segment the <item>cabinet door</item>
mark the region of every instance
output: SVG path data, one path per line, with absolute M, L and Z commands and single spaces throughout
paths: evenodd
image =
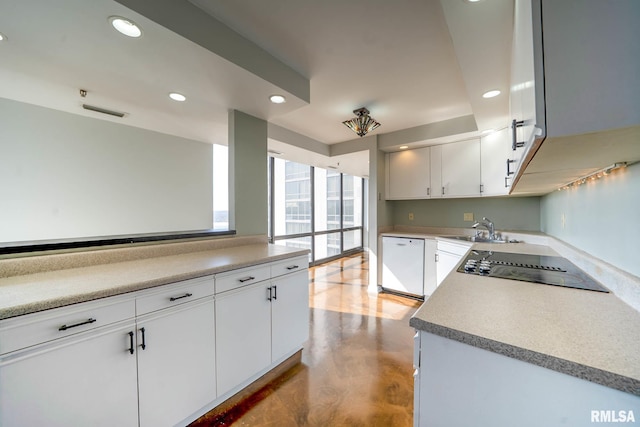
M 442 175 L 442 145 L 430 146 L 431 151 L 430 155 L 431 159 L 431 198 L 438 198 L 443 196 Z
M 476 196 L 480 195 L 480 139 L 464 141 L 442 145 L 442 186 L 444 190 L 443 197 L 461 197 Z
M 4 427 L 43 426 L 51 427 L 86 426 L 138 426 L 136 356 L 129 352 L 130 344 L 129 332 L 133 333 L 135 326 L 132 321 L 117 326 L 100 328 L 38 346 L 5 355 L 0 358 L 0 425 Z
M 216 395 L 215 368 L 215 348 L 214 303 L 212 296 L 201 300 L 164 310 L 137 319 L 137 344 L 140 423 L 140 427 L 172 426 L 177 424 L 187 416 L 197 411 L 215 399 Z
M 388 193 L 389 199 L 420 199 L 429 198 L 430 194 L 430 148 L 426 147 L 418 149 L 402 151 L 388 154 L 389 164 L 389 189 Z
M 309 285 L 308 272 L 304 270 L 272 281 L 271 285 L 273 290 L 272 305 L 272 361 L 275 362 L 301 348 L 303 343 L 309 338 Z
M 509 183 L 507 179 L 507 167 L 511 170 L 512 164 L 510 162 L 508 167 L 507 162 L 510 158 L 510 129 L 506 128 L 495 132 L 481 138 L 481 174 L 482 196 L 503 195 L 508 194 L 509 188 Z
M 271 303 L 269 299 L 269 283 L 262 282 L 258 284 L 232 291 L 216 296 L 215 308 L 216 350 L 216 379 L 218 396 L 221 396 L 238 385 L 264 369 L 271 363 Z
M 525 149 L 525 144 L 533 137 L 534 127 L 536 123 L 536 109 L 534 55 L 534 42 L 532 4 L 532 0 L 516 0 L 514 6 L 514 27 L 512 47 L 511 67 L 510 104 L 511 119 L 516 121 L 519 125 L 513 129 L 509 129 L 509 137 L 511 148 L 510 158 L 512 162 L 510 169 L 515 171 L 519 168 Z M 514 174 L 508 179 L 509 185 Z
M 424 295 L 430 295 L 434 292 L 436 288 L 438 283 L 437 278 L 436 257 L 437 241 L 430 239 L 425 239 L 425 263 L 424 274 L 425 278 L 424 289 Z
M 437 266 L 437 286 L 439 286 L 449 273 L 453 270 L 460 260 L 461 258 L 460 256 L 446 252 L 439 251 L 437 259 L 438 259 Z

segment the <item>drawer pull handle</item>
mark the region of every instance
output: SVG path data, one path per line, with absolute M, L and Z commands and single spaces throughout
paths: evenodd
M 239 279 L 237 280 L 241 283 L 242 283 L 253 280 L 256 278 L 252 276 L 250 276 L 245 278 Z
M 64 325 L 60 327 L 59 326 L 59 331 L 64 331 L 68 329 L 84 325 L 93 323 L 97 321 L 97 320 L 93 318 L 89 318 L 88 320 L 76 324 L 68 325 Z
M 268 291 L 268 295 L 267 300 L 270 301 L 272 300 L 272 287 L 268 287 L 267 289 Z
M 170 297 L 170 301 L 172 302 L 180 299 L 189 297 L 194 296 L 190 293 L 185 293 L 184 295 L 176 297 Z
M 130 347 L 128 350 L 132 355 L 134 352 L 134 334 L 131 330 L 128 334 L 130 339 Z
M 294 265 L 286 267 L 287 270 L 293 270 L 299 268 L 299 266 L 297 265 Z
M 144 327 L 140 329 L 142 337 L 142 342 L 141 346 L 142 350 L 144 350 L 146 349 L 145 334 L 145 329 Z
M 277 300 L 277 286 L 273 286 L 274 293 L 273 295 L 273 299 L 276 300 Z

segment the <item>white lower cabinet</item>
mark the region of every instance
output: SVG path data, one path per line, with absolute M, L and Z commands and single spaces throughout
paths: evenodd
M 269 300 L 268 281 L 227 292 L 216 297 L 216 302 L 217 386 L 219 396 L 224 394 L 267 367 L 271 361 L 271 304 Z
M 215 294 L 214 277 L 208 276 L 156 287 L 150 289 L 12 318 L 0 320 L 0 427 L 47 426 L 161 427 L 185 424 L 223 401 L 225 392 L 247 385 L 247 380 L 271 369 L 284 358 L 301 349 L 308 337 L 309 317 L 307 256 L 221 273 L 221 288 L 229 290 Z
M 309 324 L 310 324 L 308 303 L 309 299 L 308 274 L 305 270 L 297 273 L 282 277 L 272 281 L 273 293 L 271 318 L 272 332 L 272 361 L 275 362 L 288 355 L 295 349 L 300 347 L 309 337 Z
M 131 353 L 135 325 L 133 320 L 82 333 L 0 356 L 0 426 L 7 427 L 42 426 L 52 427 L 85 426 L 138 426 L 136 355 Z
M 140 427 L 174 426 L 187 416 L 194 413 L 216 398 L 214 304 L 213 296 L 143 316 L 137 319 L 137 346 L 139 405 Z
M 450 242 L 445 242 L 438 240 L 437 245 L 437 254 L 436 258 L 437 262 L 436 266 L 437 282 L 438 287 L 446 277 L 456 266 L 469 249 L 468 246 L 457 244 Z
M 615 418 L 621 411 L 634 413 L 636 421 L 626 425 L 636 425 L 640 406 L 640 397 L 572 376 L 420 330 L 414 360 L 417 365 L 415 374 L 414 427 L 440 426 L 455 427 L 480 426 L 504 427 L 575 426 L 588 426 L 594 424 L 593 413 L 613 413 Z
M 308 339 L 309 327 L 308 284 L 308 274 L 306 267 L 302 271 L 279 277 L 275 279 L 241 287 L 216 296 L 216 354 L 218 395 L 223 395 L 239 385 L 262 372 L 272 364 L 291 354 L 302 347 L 302 343 Z
M 424 296 L 430 296 L 436 289 L 438 284 L 437 277 L 437 266 L 436 262 L 437 258 L 437 242 L 433 239 L 425 239 L 425 249 L 424 284 Z

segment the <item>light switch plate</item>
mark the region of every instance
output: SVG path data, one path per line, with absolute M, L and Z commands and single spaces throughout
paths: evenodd
M 473 213 L 464 213 L 464 221 L 473 222 L 474 220 Z

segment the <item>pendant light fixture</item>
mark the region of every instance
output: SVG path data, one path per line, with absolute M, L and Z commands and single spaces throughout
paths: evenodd
M 352 111 L 357 116 L 349 120 L 344 121 L 343 124 L 348 127 L 361 137 L 365 136 L 368 133 L 378 128 L 381 124 L 374 119 L 369 115 L 369 110 L 363 107 Z

